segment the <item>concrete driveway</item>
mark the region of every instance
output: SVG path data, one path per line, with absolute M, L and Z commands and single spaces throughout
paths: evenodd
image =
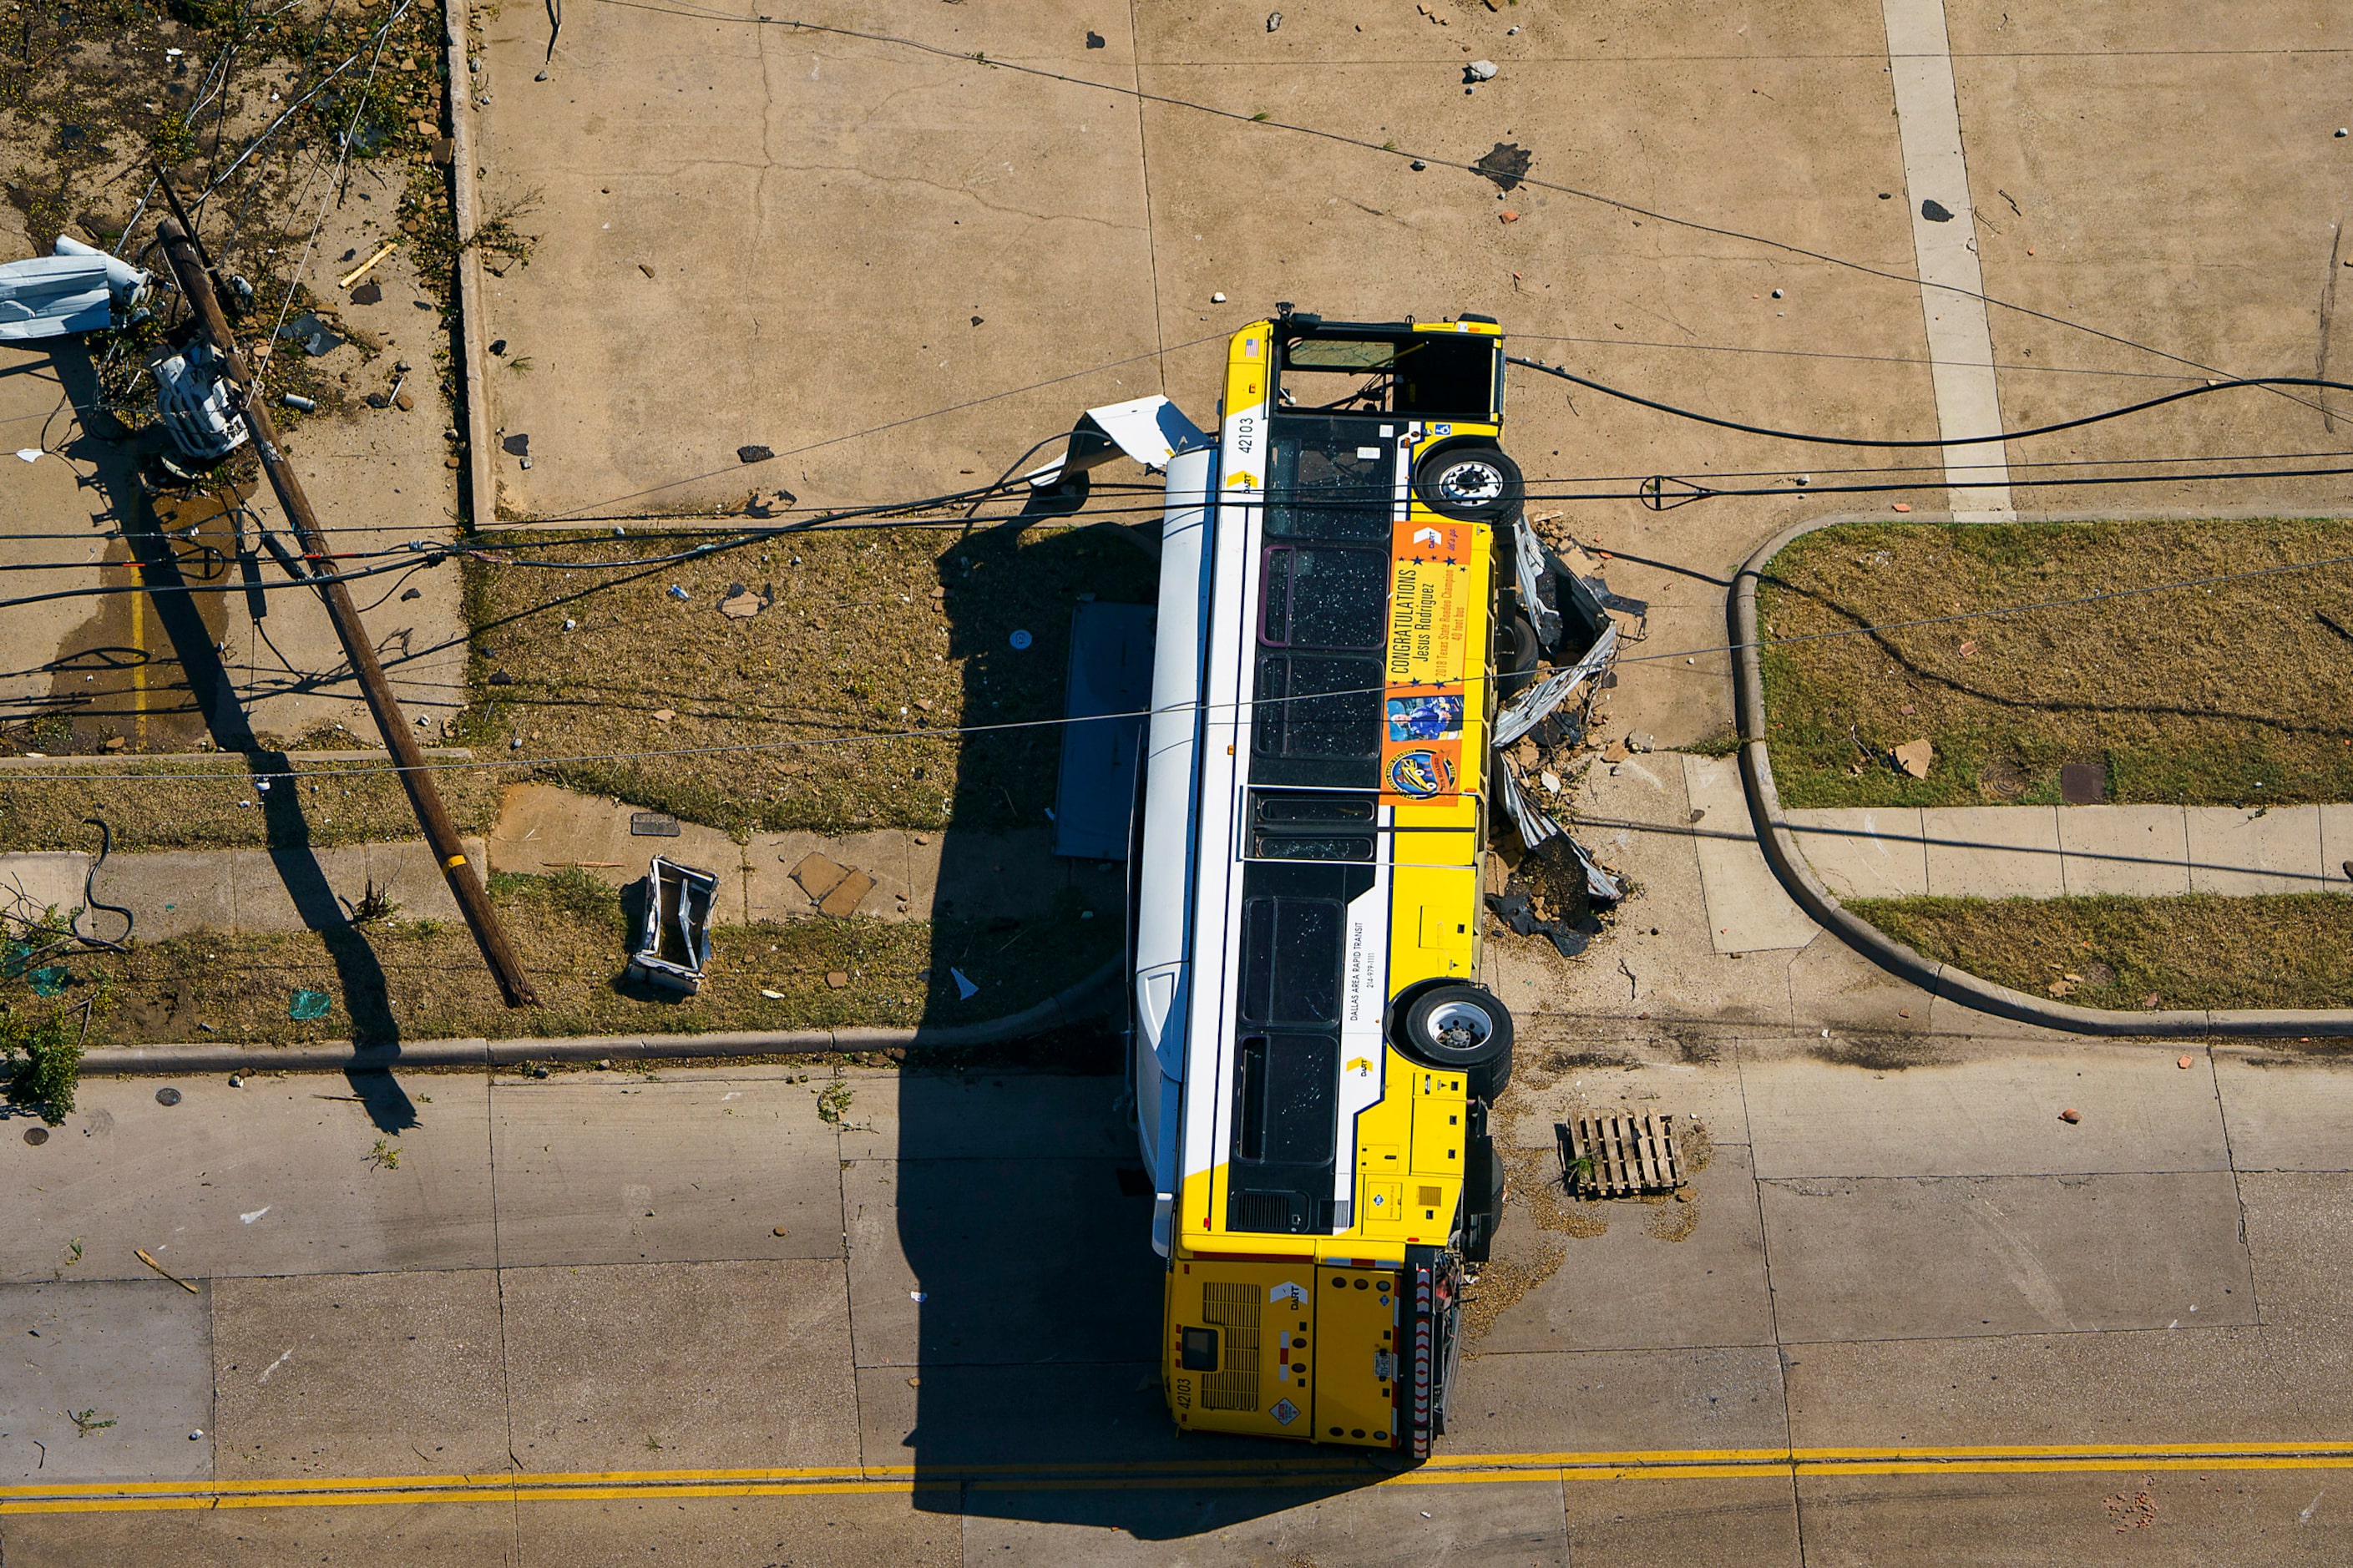
M 601 2 L 570 10 L 552 47 L 544 14 L 512 8 L 489 24 L 484 152 L 491 205 L 536 198 L 534 260 L 490 282 L 491 331 L 532 366 L 496 376 L 497 425 L 530 454 L 499 458 L 505 503 L 546 517 L 723 507 L 778 483 L 813 505 L 929 494 L 992 476 L 1085 405 L 1160 390 L 1210 419 L 1216 340 L 1282 298 L 1335 315 L 1494 313 L 1522 351 L 1668 402 L 1748 423 L 1878 437 L 1963 437 L 2072 416 L 2229 374 L 2312 374 L 2343 325 L 2321 319 L 2353 142 L 2335 139 L 2343 86 L 2332 8 L 2299 4 L 2219 35 L 2195 7 L 2105 5 L 2038 16 L 1960 1 L 1702 7 L 1289 9 L 1271 32 L 1266 5 L 818 7 L 774 25 L 737 0 L 698 5 Z M 1720 577 L 1780 525 L 1820 511 L 1955 505 L 1937 455 L 1798 446 L 1690 424 L 1515 371 L 1511 444 L 1535 478 L 1759 473 L 1777 493 L 1652 513 L 1629 500 L 1566 504 L 1567 525 L 1619 552 L 1612 586 L 1653 604 L 1651 654 L 1722 643 Z M 2021 510 L 2294 507 L 2343 495 L 2337 479 L 2035 489 L 2084 461 L 2331 450 L 2339 443 L 2311 393 L 2222 393 L 2137 419 L 2009 446 L 2010 501 Z M 1724 726 L 1729 690 L 1719 655 L 1629 666 L 1625 716 L 1672 745 Z M 1531 183 L 1506 194 L 1460 167 L 1504 142 L 1532 152 Z M 1846 479 L 1918 488 L 1841 498 L 1834 469 L 1894 466 Z M 1977 274 L 1990 306 L 1915 280 Z M 1461 79 L 1473 58 L 1500 67 L 1474 93 Z M 781 456 L 748 468 L 733 454 L 754 443 Z

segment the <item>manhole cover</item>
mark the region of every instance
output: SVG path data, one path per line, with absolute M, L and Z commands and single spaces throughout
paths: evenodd
M 1978 783 L 1982 795 L 1998 801 L 2013 801 L 2023 795 L 2031 782 L 2031 775 L 2023 765 L 2009 758 L 1996 758 L 1986 763 L 1980 769 Z
M 182 1092 L 175 1088 L 167 1086 L 157 1090 L 154 1097 L 158 1104 L 167 1107 L 176 1106 L 183 1100 Z
M 2102 805 L 2105 799 L 2105 774 L 2104 766 L 2096 763 L 2066 763 L 2061 769 L 2061 789 L 2063 803 L 2069 805 Z
M 654 812 L 637 812 L 632 814 L 630 820 L 631 836 L 676 837 L 681 835 L 681 826 L 677 819 L 667 815 Z
M 48 1131 L 43 1127 L 36 1126 L 27 1129 L 23 1135 L 24 1141 L 27 1145 L 37 1146 L 47 1143 L 49 1137 Z

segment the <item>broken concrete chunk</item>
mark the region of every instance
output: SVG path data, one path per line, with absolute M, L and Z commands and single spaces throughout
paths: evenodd
M 874 879 L 861 871 L 851 870 L 818 903 L 819 911 L 830 918 L 846 919 L 856 912 L 860 905 L 875 886 Z
M 1498 74 L 1498 68 L 1493 60 L 1480 59 L 1469 63 L 1465 68 L 1466 79 L 1474 82 L 1493 79 Z
M 1894 747 L 1893 755 L 1898 766 L 1909 776 L 1924 780 L 1927 777 L 1935 754 L 1931 742 L 1923 737 Z
M 788 874 L 814 901 L 820 901 L 851 874 L 849 869 L 819 854 L 812 852 L 802 858 Z
M 773 587 L 755 594 L 743 584 L 733 584 L 719 604 L 721 613 L 732 618 L 747 619 L 756 616 L 769 606 L 773 600 Z

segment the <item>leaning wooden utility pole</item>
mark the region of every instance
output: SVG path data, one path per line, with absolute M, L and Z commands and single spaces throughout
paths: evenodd
M 189 233 L 176 222 L 167 218 L 158 226 L 161 243 L 202 331 L 222 361 L 237 410 L 245 422 L 269 483 L 294 531 L 312 574 L 325 579 L 315 584 L 426 837 L 509 1007 L 537 1005 L 538 999 L 464 853 L 461 839 L 432 780 L 344 585 L 333 578 L 326 546 L 309 498 L 280 449 L 278 434 L 232 338 L 205 262 Z

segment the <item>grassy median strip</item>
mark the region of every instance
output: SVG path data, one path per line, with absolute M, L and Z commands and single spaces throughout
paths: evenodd
M 2353 564 L 2302 570 L 1995 616 L 1971 614 L 2353 555 L 2353 521 L 2276 519 L 2252 521 L 1942 525 L 1864 523 L 1823 529 L 1796 541 L 1772 561 L 1757 591 L 1768 738 L 1780 796 L 1789 807 L 2057 803 L 2065 763 L 2096 764 L 2111 802 L 2248 805 L 2353 800 Z M 1894 747 L 1919 738 L 1936 752 L 1925 780 L 1909 776 L 1888 761 Z M 1855 635 L 1822 636 L 1891 623 L 1969 614 L 1970 619 Z
M 199 933 L 135 947 L 126 954 L 80 951 L 55 959 L 54 996 L 35 995 L 22 978 L 0 984 L 6 1014 L 27 1020 L 90 1008 L 89 1046 L 162 1041 L 259 1043 L 693 1032 L 981 1022 L 1015 1013 L 1068 986 L 1116 953 L 1121 924 L 1110 915 L 1090 916 L 1073 893 L 1043 919 L 921 922 L 817 920 L 717 928 L 707 978 L 698 995 L 681 999 L 621 979 L 628 944 L 621 896 L 575 870 L 555 877 L 494 876 L 491 897 L 545 1005 L 535 1009 L 504 1009 L 466 927 L 453 921 L 385 920 L 324 932 L 242 935 Z M 980 989 L 965 1000 L 951 972 L 958 969 Z
M 2353 894 L 2310 893 L 2260 896 L 2085 897 L 1998 900 L 1945 898 L 1847 900 L 1845 908 L 1927 956 L 2021 992 L 2063 997 L 2073 1005 L 2116 1010 L 2171 1008 L 2340 1008 L 2353 1006 Z
M 935 528 L 795 534 L 685 563 L 555 570 L 470 562 L 469 616 L 475 631 L 473 701 L 461 732 L 481 756 L 546 761 L 536 775 L 735 832 L 968 827 L 1043 825 L 1053 796 L 1072 609 L 1083 599 L 1139 603 L 1151 599 L 1155 568 L 1142 550 L 1089 529 L 1008 533 L 988 525 L 970 536 Z M 668 554 L 721 536 L 615 537 L 516 531 L 487 537 L 497 557 L 622 562 Z M 1016 725 L 993 734 L 956 734 L 960 726 Z

